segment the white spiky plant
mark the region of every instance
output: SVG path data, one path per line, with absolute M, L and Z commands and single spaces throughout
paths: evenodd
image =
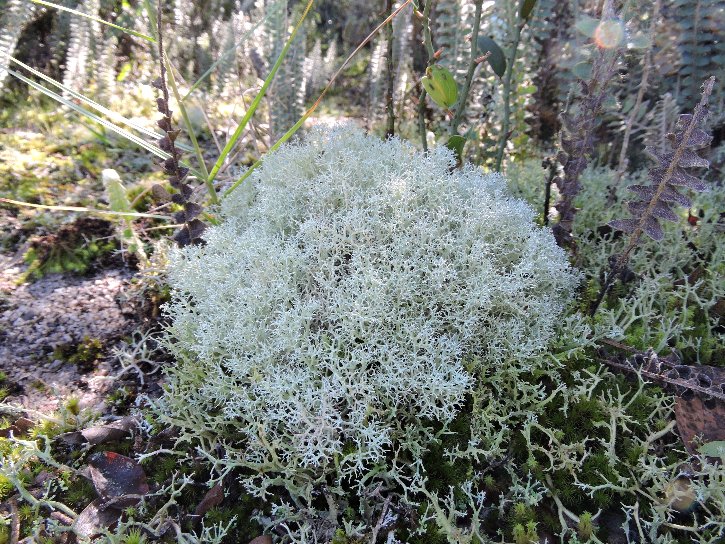
M 303 112 L 309 73 L 305 70 L 306 58 L 306 30 L 303 25 L 299 30 L 279 69 L 270 87 L 268 95 L 270 126 L 270 132 L 274 141 L 285 133 L 301 116 Z M 263 45 L 260 49 L 268 67 L 272 66 L 281 52 L 290 34 L 290 23 L 299 19 L 299 12 L 294 9 L 291 17 L 286 5 L 277 3 L 266 3 L 259 1 L 260 8 L 264 10 L 266 20 L 262 33 Z
M 98 53 L 102 43 L 102 35 L 101 24 L 95 20 L 82 17 L 72 17 L 70 23 L 70 29 L 71 35 L 68 47 L 63 82 L 64 86 L 76 91 L 82 91 L 93 73 L 98 61 Z M 100 0 L 85 0 L 80 9 L 96 18 L 99 14 Z
M 8 75 L 8 63 L 7 56 L 12 55 L 25 25 L 31 20 L 36 10 L 35 6 L 31 3 L 23 0 L 9 0 L 4 4 L 0 18 L 0 91 L 2 90 L 4 82 Z
M 423 467 L 393 463 L 390 456 L 403 453 L 417 460 L 434 439 L 434 428 L 447 427 L 476 386 L 477 379 L 495 370 L 521 367 L 546 348 L 577 280 L 549 231 L 534 226 L 534 210 L 509 195 L 501 175 L 485 175 L 471 165 L 456 171 L 453 153 L 441 148 L 424 155 L 398 139 L 382 141 L 347 126 L 326 131 L 314 130 L 303 143 L 285 146 L 267 157 L 245 190 L 234 193 L 223 202 L 220 224 L 204 232 L 206 244 L 175 251 L 168 273 L 173 296 L 165 311 L 170 321 L 168 346 L 177 360 L 168 370 L 167 390 L 156 410 L 161 421 L 181 428 L 181 439 L 195 442 L 221 475 L 237 467 L 249 492 L 268 499 L 273 486 L 282 486 L 298 507 L 313 508 L 314 498 L 322 487 L 329 497 L 344 497 L 346 485 L 374 486 L 377 473 L 406 478 Z

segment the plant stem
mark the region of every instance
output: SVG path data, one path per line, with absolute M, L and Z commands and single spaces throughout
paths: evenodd
M 430 26 L 430 14 L 433 0 L 426 0 L 424 8 L 423 19 L 423 33 L 424 43 L 428 56 L 428 68 L 435 62 L 435 51 L 432 42 L 432 38 Z M 418 111 L 418 122 L 423 151 L 428 152 L 427 141 L 427 136 L 425 114 L 425 100 L 426 92 L 423 87 L 419 98 Z
M 221 169 L 224 167 L 226 159 L 241 137 L 247 125 L 256 111 L 283 62 L 297 34 L 309 12 L 313 4 L 313 0 L 308 0 L 304 10 L 292 32 L 286 41 L 283 48 L 258 92 L 236 128 L 232 136 L 228 141 L 212 168 L 208 178 L 208 183 L 212 183 Z
M 549 158 L 544 160 L 543 166 L 548 169 L 549 173 L 547 177 L 545 188 L 545 194 L 543 210 L 543 224 L 548 227 L 549 221 L 549 214 L 551 199 L 551 189 L 554 178 L 556 175 L 556 162 Z
M 202 151 L 199 145 L 186 108 L 180 96 L 175 80 L 172 66 L 168 59 L 164 59 L 167 65 L 167 69 L 168 79 L 181 113 L 188 135 L 190 139 L 201 170 L 204 175 L 204 181 L 213 204 L 219 204 L 219 200 L 215 189 L 213 183 L 209 178 L 209 174 L 204 160 Z
M 269 148 L 268 153 L 275 151 L 295 134 L 304 123 L 316 110 L 334 83 L 354 56 L 387 24 L 395 18 L 412 0 L 403 0 L 403 3 L 381 23 L 354 49 L 331 77 L 326 85 L 314 103 L 310 106 L 299 120 L 274 144 Z M 232 192 L 252 174 L 254 170 L 262 164 L 262 159 L 259 159 L 247 169 L 243 175 L 239 178 L 224 192 L 223 197 L 227 197 Z
M 174 177 L 181 183 L 184 177 L 180 164 L 180 152 L 175 144 L 174 139 L 170 136 L 171 132 L 172 113 L 169 108 L 169 103 L 170 97 L 167 84 L 167 75 L 165 53 L 163 44 L 162 25 L 162 0 L 158 0 L 157 4 L 156 25 L 159 69 L 160 75 L 159 79 L 160 83 L 159 88 L 162 93 L 162 98 L 158 103 L 158 110 L 168 121 L 168 127 L 163 129 L 167 136 L 170 148 L 168 152 L 171 156 Z M 202 167 L 205 171 L 206 168 L 202 161 Z M 214 201 L 215 195 L 211 197 Z M 171 78 L 174 75 L 169 74 Z
M 394 75 L 393 52 L 393 24 L 392 20 L 386 28 L 386 37 L 387 43 L 386 62 L 387 66 L 386 105 L 387 119 L 386 132 L 386 137 L 392 137 L 395 133 L 394 91 Z M 392 13 L 393 9 L 392 0 L 386 0 L 385 11 L 386 15 Z
M 475 0 L 475 11 L 474 20 L 471 38 L 471 54 L 468 68 L 463 88 L 460 94 L 455 114 L 451 122 L 449 134 L 452 135 L 456 134 L 462 119 L 475 70 L 477 66 L 478 50 L 477 42 L 480 26 L 483 0 Z
M 651 67 L 651 54 L 652 50 L 650 46 L 645 53 L 643 63 L 643 72 L 635 103 L 627 120 L 626 126 L 615 179 L 615 185 L 619 184 L 628 166 L 627 153 L 633 125 L 641 106 L 648 84 L 648 80 Z M 656 0 L 653 9 L 652 21 L 650 29 L 650 37 L 653 37 L 656 23 L 659 16 L 661 1 Z
M 503 95 L 504 108 L 502 130 L 499 140 L 496 158 L 495 170 L 500 172 L 507 140 L 509 136 L 511 108 L 510 104 L 511 84 L 513 72 L 522 30 L 527 21 L 518 21 L 514 29 L 514 34 L 507 64 L 504 82 Z

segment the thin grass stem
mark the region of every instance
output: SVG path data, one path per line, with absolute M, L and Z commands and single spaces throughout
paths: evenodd
M 406 0 L 381 23 L 354 49 L 330 79 L 327 84 L 314 103 L 303 115 L 276 143 L 269 148 L 268 152 L 272 152 L 276 150 L 293 136 L 318 107 L 336 80 L 348 64 L 357 54 L 384 26 L 394 19 L 412 0 Z M 232 192 L 251 175 L 254 170 L 261 165 L 263 158 L 258 160 L 248 168 L 246 172 L 238 179 L 224 192 L 223 197 L 227 197 Z

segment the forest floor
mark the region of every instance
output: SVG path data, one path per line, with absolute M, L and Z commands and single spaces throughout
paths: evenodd
M 119 388 L 135 389 L 140 385 L 119 363 L 119 354 L 134 344 L 134 334 L 157 327 L 158 301 L 151 300 L 133 258 L 117 243 L 117 224 L 82 213 L 24 207 L 0 201 L 0 368 L 2 401 L 47 414 L 56 410 L 71 397 L 80 400 L 80 408 L 88 408 L 98 415 L 109 413 L 108 396 L 118 397 Z M 102 209 L 106 203 L 100 172 L 107 168 L 116 169 L 130 192 L 140 193 L 163 177 L 149 154 L 107 134 L 100 137 L 82 126 L 59 119 L 58 112 L 34 114 L 30 109 L 16 113 L 19 117 L 5 124 L 17 127 L 0 129 L 0 197 L 43 206 L 83 206 Z M 324 111 L 309 120 L 308 125 L 330 125 L 345 120 L 337 111 Z M 212 158 L 216 150 L 213 140 L 201 141 Z M 158 388 L 157 383 L 145 383 L 143 389 Z M 122 372 L 125 380 L 113 379 Z
M 0 369 L 13 381 L 8 400 L 45 413 L 57 409 L 62 398 L 78 397 L 82 408 L 90 408 L 98 412 L 105 412 L 103 399 L 113 386 L 111 375 L 118 367 L 110 356 L 104 356 L 104 352 L 137 325 L 129 315 L 132 311 L 124 307 L 123 298 L 129 284 L 129 275 L 127 271 L 115 269 L 104 270 L 86 277 L 55 273 L 31 283 L 19 283 L 22 273 L 18 266 L 11 266 L 4 271 L 0 280 L 0 292 L 4 302 L 0 318 L 2 337 L 0 345 Z M 74 351 L 78 361 L 74 364 L 64 352 Z M 78 356 L 79 347 L 92 351 L 84 358 Z
M 0 368 L 3 378 L 2 395 L 5 402 L 47 414 L 54 411 L 69 398 L 78 398 L 81 408 L 89 408 L 99 415 L 108 412 L 107 395 L 117 393 L 120 384 L 113 379 L 122 369 L 117 352 L 130 343 L 134 332 L 150 325 L 139 312 L 143 303 L 139 294 L 136 266 L 117 243 L 114 223 L 84 214 L 24 207 L 4 202 L 0 204 Z M 40 128 L 34 130 L 4 129 L 0 132 L 0 197 L 41 205 L 103 207 L 104 190 L 99 178 L 102 168 L 116 168 L 125 179 L 147 186 L 156 176 L 152 162 L 144 152 L 121 146 L 108 146 L 84 130 Z
M 120 521 L 121 513 L 113 509 L 107 520 L 100 519 L 97 495 L 104 496 L 96 481 L 89 483 L 83 472 L 103 454 L 121 464 L 111 465 L 107 481 L 127 481 L 122 463 L 135 464 L 137 477 L 129 480 L 138 488 L 127 495 L 147 494 L 151 482 L 150 504 L 164 512 L 162 489 L 169 489 L 180 460 L 169 453 L 174 433 L 140 417 L 138 408 L 148 407 L 159 395 L 163 382 L 163 367 L 171 361 L 157 337 L 163 325 L 163 304 L 169 295 L 155 262 L 140 268 L 138 260 L 120 240 L 125 223 L 107 215 L 74 211 L 58 207 L 109 208 L 102 177 L 103 169 L 116 169 L 136 212 L 148 213 L 155 205 L 148 193 L 152 185 L 166 180 L 150 154 L 107 134 L 101 134 L 62 118 L 63 113 L 33 114 L 27 110 L 10 123 L 0 115 L 2 125 L 22 128 L 0 128 L 0 395 L 1 411 L 0 446 L 12 447 L 10 435 L 51 437 L 61 463 L 75 468 L 66 475 L 54 474 L 66 487 L 60 497 L 78 513 L 72 527 L 81 534 L 94 534 Z M 246 542 L 259 535 L 260 527 L 249 521 L 255 504 L 237 500 L 243 491 L 230 482 L 226 503 L 219 484 L 207 489 L 208 474 L 191 454 L 185 472 L 196 477 L 173 523 L 200 519 L 209 509 L 223 505 L 212 513 L 220 523 L 235 516 L 242 520 L 231 542 Z M 722 430 L 722 409 L 711 409 L 697 398 L 693 401 L 676 401 L 675 415 L 679 435 L 688 443 L 696 435 L 715 441 Z M 15 531 L 29 536 L 45 522 L 42 509 L 22 520 L 12 512 L 15 489 L 0 477 L 0 493 L 12 499 L 0 502 L 0 517 L 12 518 Z M 174 231 L 155 219 L 138 219 L 133 224 L 158 259 L 170 245 L 168 236 Z M 30 492 L 44 493 L 50 462 L 37 460 L 18 466 L 33 477 L 26 482 Z M 201 137 L 207 162 L 212 165 L 225 134 Z M 322 112 L 310 123 L 330 125 L 343 120 L 335 110 Z M 709 374 L 701 374 L 712 384 L 724 383 L 720 369 L 707 366 Z M 260 150 L 249 147 L 236 163 L 250 163 Z M 156 449 L 163 453 L 142 468 L 132 458 L 149 459 Z M 609 530 L 613 536 L 624 522 L 620 511 Z M 595 427 L 607 427 L 604 422 L 588 419 L 583 424 Z M 666 284 L 686 281 L 662 274 Z M 622 377 L 615 387 L 632 385 Z M 694 231 L 692 223 L 683 221 L 683 228 Z M 603 514 L 600 525 L 611 525 Z M 663 447 L 671 449 L 671 435 Z M 663 421 L 666 429 L 675 423 Z M 722 364 L 715 356 L 711 364 Z M 694 371 L 692 381 L 702 375 Z M 4 541 L 0 525 L 0 544 Z

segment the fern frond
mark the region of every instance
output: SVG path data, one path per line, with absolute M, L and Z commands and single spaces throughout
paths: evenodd
M 268 95 L 270 103 L 270 133 L 275 140 L 285 132 L 300 118 L 304 111 L 304 104 L 307 82 L 304 69 L 306 42 L 306 33 L 304 26 L 299 30 L 273 82 Z M 268 19 L 265 28 L 267 39 L 267 64 L 271 65 L 281 52 L 289 36 L 289 18 L 286 6 L 277 4 L 266 5 L 268 12 Z
M 35 5 L 24 0 L 8 0 L 4 7 L 3 13 L 0 19 L 0 90 L 2 90 L 4 82 L 8 75 L 8 57 L 12 55 L 19 39 L 22 31 L 25 27 L 32 19 L 36 11 Z
M 725 71 L 725 41 L 722 35 L 725 12 L 725 0 L 674 0 L 673 12 L 676 16 L 678 28 L 676 38 L 680 56 L 680 64 L 678 72 L 682 91 L 678 100 L 680 106 L 690 108 L 696 103 L 701 82 L 707 75 L 717 74 L 716 94 L 722 94 Z
M 558 186 L 561 196 L 555 207 L 559 213 L 559 221 L 553 228 L 557 241 L 561 247 L 573 245 L 572 226 L 577 210 L 574 204 L 574 199 L 581 189 L 580 176 L 586 168 L 594 149 L 595 129 L 598 125 L 604 102 L 609 92 L 608 87 L 615 74 L 621 54 L 620 47 L 607 48 L 597 45 L 592 64 L 591 75 L 587 81 L 581 81 L 581 95 L 575 111 L 568 111 L 561 116 L 562 127 L 561 146 L 562 150 L 557 158 L 563 167 L 563 174 L 554 178 L 554 183 Z M 606 20 L 617 20 L 613 12 L 603 14 Z
M 83 90 L 89 80 L 92 70 L 94 57 L 96 53 L 99 38 L 101 34 L 100 24 L 90 19 L 77 17 L 73 17 L 70 22 L 71 36 L 68 47 L 63 81 L 63 85 L 77 91 Z M 85 0 L 79 5 L 85 13 L 96 16 L 99 14 L 100 0 Z
M 708 113 L 707 104 L 715 83 L 715 77 L 711 77 L 702 85 L 702 97 L 693 114 L 681 115 L 676 123 L 674 132 L 667 135 L 670 149 L 663 152 L 653 148 L 646 149 L 658 162 L 649 172 L 651 183 L 647 185 L 635 185 L 629 188 L 640 198 L 628 202 L 628 210 L 636 218 L 611 221 L 610 226 L 631 235 L 628 247 L 620 258 L 620 262 L 626 262 L 628 255 L 637 244 L 642 233 L 659 242 L 664 235 L 658 220 L 677 221 L 679 216 L 672 209 L 675 204 L 689 207 L 691 203 L 688 197 L 679 192 L 680 187 L 703 192 L 708 186 L 698 178 L 686 172 L 687 168 L 708 167 L 710 162 L 696 154 L 696 150 L 706 146 L 711 142 L 712 136 L 702 128 Z
M 401 101 L 405 92 L 410 76 L 412 68 L 411 45 L 413 33 L 412 17 L 413 13 L 412 5 L 408 5 L 393 21 L 393 66 L 395 67 L 394 84 L 394 99 L 397 103 Z M 399 8 L 402 2 L 399 0 L 394 4 L 394 9 Z
M 682 188 L 698 191 L 705 191 L 708 187 L 702 180 L 685 170 L 691 168 L 708 167 L 710 162 L 696 154 L 697 150 L 708 145 L 713 137 L 702 128 L 708 115 L 708 102 L 715 83 L 715 77 L 711 77 L 702 85 L 702 95 L 700 101 L 692 114 L 681 115 L 674 128 L 674 132 L 668 134 L 669 150 L 662 151 L 652 148 L 646 149 L 656 160 L 656 164 L 649 172 L 650 183 L 646 185 L 634 185 L 628 188 L 639 197 L 628 203 L 628 210 L 633 218 L 610 221 L 608 225 L 629 235 L 627 246 L 620 255 L 613 255 L 610 259 L 611 270 L 607 274 L 597 298 L 589 308 L 590 315 L 594 315 L 617 277 L 624 277 L 628 271 L 627 265 L 631 254 L 645 234 L 657 242 L 665 236 L 659 220 L 676 222 L 679 218 L 673 209 L 675 205 L 690 206 L 691 202 L 688 196 L 680 192 Z
M 665 151 L 667 142 L 666 135 L 672 131 L 677 118 L 679 109 L 676 101 L 671 93 L 665 93 L 660 100 L 658 100 L 654 107 L 647 115 L 645 119 L 645 123 L 647 127 L 643 138 L 645 146 L 663 152 Z
M 369 122 L 374 121 L 379 115 L 382 110 L 382 95 L 384 86 L 383 77 L 383 69 L 385 65 L 385 58 L 387 47 L 387 41 L 382 34 L 376 41 L 371 53 L 370 61 L 368 65 L 369 81 L 369 97 L 368 118 Z

